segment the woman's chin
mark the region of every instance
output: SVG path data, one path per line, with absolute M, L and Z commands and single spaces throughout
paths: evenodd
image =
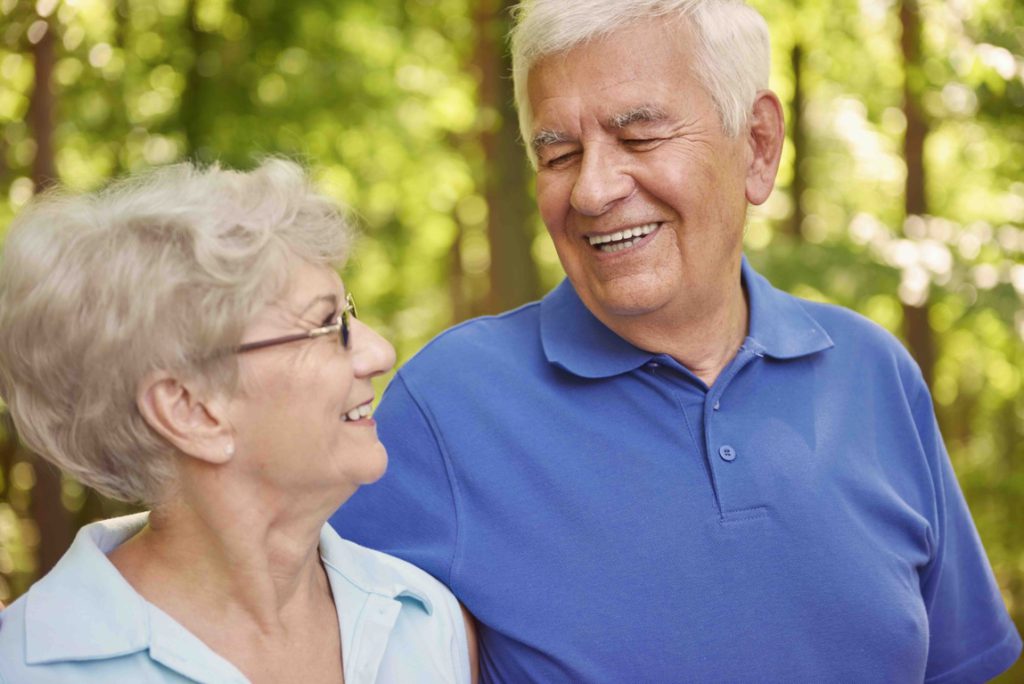
M 382 444 L 378 443 L 379 456 L 375 459 L 374 467 L 370 467 L 369 479 L 362 484 L 372 484 L 378 481 L 385 475 L 388 465 L 388 455 Z
M 354 458 L 350 454 L 349 461 L 350 465 L 347 469 L 351 476 L 351 480 L 357 487 L 371 485 L 379 480 L 385 475 L 388 465 L 388 455 L 382 443 L 378 442 L 374 445 L 363 450 Z

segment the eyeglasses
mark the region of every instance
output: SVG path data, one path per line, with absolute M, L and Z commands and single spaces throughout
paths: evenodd
M 326 335 L 338 333 L 341 348 L 350 349 L 350 318 L 358 318 L 355 304 L 352 294 L 347 294 L 345 302 L 345 306 L 340 313 L 336 321 L 330 325 L 317 328 L 301 333 L 265 340 L 246 343 L 233 348 L 233 353 L 243 353 L 281 344 L 320 337 Z

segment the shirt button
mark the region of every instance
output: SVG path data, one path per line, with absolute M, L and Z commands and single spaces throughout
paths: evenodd
M 713 410 L 717 410 L 716 411 L 720 409 L 720 401 L 716 400 L 713 406 Z
M 725 461 L 730 462 L 734 461 L 736 457 L 736 450 L 732 446 L 728 445 L 724 445 L 720 447 L 719 452 L 720 457 Z

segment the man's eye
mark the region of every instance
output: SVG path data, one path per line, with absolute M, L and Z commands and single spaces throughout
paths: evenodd
M 567 165 L 577 154 L 577 152 L 569 152 L 552 158 L 544 162 L 544 166 L 550 168 L 556 168 Z
M 633 138 L 631 139 L 626 139 L 622 140 L 623 144 L 631 148 L 638 149 L 648 149 L 654 146 L 663 140 L 660 138 Z
M 326 327 L 334 324 L 338 317 L 338 312 L 332 312 L 323 320 L 320 327 Z

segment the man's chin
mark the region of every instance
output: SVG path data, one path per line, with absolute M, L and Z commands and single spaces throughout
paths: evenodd
M 656 312 L 667 304 L 669 294 L 663 284 L 652 284 L 642 277 L 622 277 L 606 283 L 602 283 L 595 287 L 577 288 L 580 298 L 590 311 L 603 320 L 607 318 L 635 318 Z

